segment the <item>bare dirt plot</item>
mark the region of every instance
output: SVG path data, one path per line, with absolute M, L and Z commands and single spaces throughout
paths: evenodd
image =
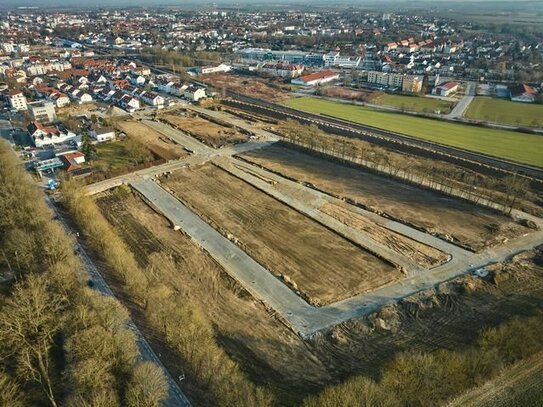
M 166 160 L 175 160 L 187 156 L 187 152 L 181 147 L 148 126 L 142 123 L 133 120 L 117 121 L 116 127 L 131 137 L 145 145 L 153 154 Z
M 374 239 L 392 249 L 399 254 L 411 259 L 421 266 L 430 268 L 443 263 L 447 260 L 448 255 L 437 249 L 411 239 L 398 233 L 376 224 L 365 217 L 349 209 L 348 205 L 336 205 L 331 203 L 327 203 L 321 207 L 321 211 L 339 220 L 349 226 L 370 233 Z
M 281 146 L 273 146 L 243 154 L 242 158 L 299 181 L 309 183 L 336 196 L 349 198 L 377 212 L 383 212 L 406 223 L 413 224 L 423 229 L 477 250 L 497 244 L 505 239 L 529 232 L 529 229 L 516 224 L 509 218 L 471 204 L 412 186 L 384 177 L 346 166 Z
M 215 148 L 219 148 L 226 145 L 239 143 L 247 141 L 247 137 L 242 134 L 235 128 L 223 126 L 198 116 L 188 116 L 182 115 L 168 114 L 160 117 L 165 121 L 184 132 L 186 132 L 200 141 Z
M 199 306 L 213 322 L 217 337 L 224 349 L 234 358 L 254 382 L 271 386 L 277 393 L 277 405 L 302 405 L 302 398 L 320 391 L 326 385 L 334 383 L 356 374 L 376 376 L 381 368 L 397 353 L 407 349 L 425 352 L 441 348 L 462 349 L 476 338 L 481 329 L 499 324 L 515 315 L 525 315 L 543 307 L 543 268 L 536 267 L 528 258 L 505 267 L 514 276 L 497 286 L 469 278 L 468 281 L 452 282 L 441 287 L 428 301 L 408 299 L 396 307 L 378 314 L 393 330 L 378 328 L 373 317 L 343 324 L 330 332 L 323 332 L 310 341 L 304 342 L 266 312 L 263 306 L 245 294 L 230 280 L 222 278 L 225 274 L 211 261 L 199 260 L 202 255 L 180 232 L 174 232 L 164 218 L 154 212 L 138 198 L 133 196 L 120 199 L 108 193 L 98 199 L 102 211 L 141 262 L 160 276 L 165 285 L 177 291 Z M 160 352 L 169 369 L 179 367 L 179 362 L 172 353 L 168 360 L 165 350 L 156 347 L 156 335 L 145 329 L 146 337 L 154 339 L 153 347 Z M 119 292 L 119 285 L 107 278 L 126 306 L 133 306 L 127 293 Z M 133 316 L 140 327 L 145 324 L 137 310 Z M 469 293 L 462 287 L 470 287 Z
M 330 380 L 330 376 L 321 362 L 315 357 L 302 340 L 266 311 L 265 307 L 242 290 L 213 259 L 195 245 L 188 236 L 173 230 L 167 220 L 155 212 L 136 195 L 121 196 L 108 192 L 98 197 L 97 201 L 104 215 L 133 252 L 142 268 L 153 271 L 167 287 L 180 293 L 203 310 L 215 328 L 218 340 L 225 349 L 258 384 L 271 384 L 287 399 L 314 391 Z M 173 359 L 170 364 L 176 365 L 177 361 Z
M 225 90 L 233 91 L 243 95 L 254 97 L 259 97 L 265 100 L 275 101 L 279 101 L 283 100 L 289 96 L 287 92 L 282 89 L 279 81 L 274 82 L 268 79 L 260 78 L 253 76 L 243 76 L 232 74 L 226 74 L 219 73 L 215 74 L 206 75 L 205 79 L 206 83 L 210 83 L 220 91 Z
M 284 279 L 293 289 L 298 290 L 307 300 L 316 305 L 328 304 L 378 287 L 402 278 L 403 274 L 397 269 L 310 219 L 293 210 L 253 187 L 212 165 L 205 165 L 189 170 L 176 172 L 163 183 L 178 197 L 224 234 L 231 234 L 249 255 L 277 276 Z

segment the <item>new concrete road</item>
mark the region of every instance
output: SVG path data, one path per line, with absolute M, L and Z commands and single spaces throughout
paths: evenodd
M 477 85 L 475 82 L 468 82 L 466 87 L 465 96 L 461 98 L 453 109 L 446 117 L 450 119 L 459 118 L 463 117 L 465 112 L 475 97 Z
M 150 180 L 132 181 L 131 186 L 143 195 L 147 202 L 163 214 L 174 226 L 178 226 L 215 259 L 229 274 L 243 285 L 254 297 L 263 301 L 281 315 L 294 330 L 303 335 L 313 331 L 309 315 L 313 314 L 314 309 L 285 285 L 249 256 L 234 243 L 227 239 L 184 205 L 154 182 Z M 326 321 L 325 325 L 334 324 L 335 320 L 331 319 Z
M 132 186 L 153 206 L 165 216 L 174 226 L 178 226 L 215 259 L 234 278 L 239 282 L 254 296 L 275 310 L 293 330 L 303 337 L 309 337 L 321 330 L 375 311 L 383 306 L 423 290 L 435 287 L 438 284 L 495 262 L 504 261 L 513 254 L 535 247 L 543 242 L 543 230 L 536 231 L 511 241 L 505 246 L 475 254 L 456 248 L 457 257 L 453 261 L 437 267 L 426 273 L 417 273 L 400 281 L 367 293 L 363 294 L 332 304 L 318 308 L 311 306 L 283 283 L 250 257 L 236 245 L 210 226 L 174 197 L 151 180 L 131 181 Z M 518 213 L 515 216 L 529 217 L 543 227 L 543 220 Z M 413 231 L 415 239 L 420 232 Z M 442 242 L 441 246 L 449 244 Z
M 139 351 L 139 356 L 142 361 L 147 361 L 152 362 L 161 368 L 168 382 L 168 398 L 164 401 L 162 405 L 168 407 L 191 407 L 190 403 L 179 387 L 176 381 L 170 374 L 145 339 L 143 335 L 131 319 L 129 319 L 126 326 L 135 334 Z M 82 246 L 76 240 L 75 245 L 81 260 L 87 272 L 92 283 L 93 288 L 105 296 L 114 297 L 113 293 L 104 279 Z M 49 197 L 45 197 L 49 206 L 54 212 L 68 234 L 74 234 L 61 214 L 56 208 Z
M 242 129 L 252 133 L 259 137 L 264 138 L 268 140 L 279 140 L 279 137 L 276 135 L 267 131 L 257 128 L 250 124 L 240 119 L 223 113 L 218 111 L 214 111 L 192 105 L 188 105 L 186 108 L 201 115 L 205 118 L 207 116 L 218 120 L 223 121 Z
M 169 125 L 155 120 L 143 119 L 141 122 L 150 127 L 166 137 L 172 140 L 176 143 L 195 152 L 201 154 L 207 152 L 212 149 L 194 138 L 174 128 Z
M 214 162 L 237 177 L 242 179 L 259 189 L 312 218 L 320 222 L 320 218 L 313 216 L 318 213 L 326 202 L 340 206 L 344 201 L 312 188 L 308 188 L 298 182 L 292 181 L 265 169 L 237 160 L 228 165 L 222 164 L 214 158 Z M 427 233 L 422 232 L 405 224 L 389 219 L 368 210 L 363 209 L 354 205 L 350 205 L 349 209 L 362 215 L 370 221 L 378 225 L 451 255 L 452 258 L 460 258 L 471 253 L 467 250 Z M 261 180 L 263 179 L 273 181 L 273 185 Z M 298 196 L 303 197 L 303 202 L 299 202 Z M 327 226 L 337 231 L 330 223 Z M 370 235 L 364 234 L 364 236 L 371 239 Z
M 215 156 L 229 156 L 269 146 L 275 142 L 274 140 L 251 140 L 245 143 L 218 149 L 211 148 L 178 130 L 171 127 L 166 124 L 149 120 L 143 122 L 158 131 L 165 136 L 170 138 L 180 145 L 191 148 L 196 153 L 178 160 L 173 160 L 163 164 L 136 171 L 129 174 L 122 175 L 89 185 L 86 187 L 88 195 L 93 195 L 124 184 L 129 184 L 132 179 L 146 176 L 150 177 L 170 171 L 174 171 L 182 168 L 205 163 Z
M 241 164 L 234 165 L 226 156 L 212 160 L 216 165 L 233 175 L 244 180 L 272 197 L 339 234 L 339 235 L 394 265 L 398 266 L 409 275 L 413 275 L 428 270 L 425 270 L 409 258 L 401 255 L 373 239 L 371 234 L 348 226 L 336 219 L 320 210 L 321 205 L 318 200 L 312 203 L 306 200 L 301 200 L 294 197 L 293 193 L 284 193 L 275 186 L 251 174 L 254 170 L 250 167 L 249 172 L 242 170 L 248 166 Z M 291 191 L 301 191 L 297 187 L 302 185 L 291 182 Z M 269 179 L 279 178 L 269 172 Z M 279 185 L 284 185 L 281 180 Z

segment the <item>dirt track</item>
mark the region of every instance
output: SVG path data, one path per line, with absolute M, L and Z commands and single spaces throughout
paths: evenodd
M 308 218 L 291 209 L 242 181 L 211 165 L 207 165 L 190 170 L 175 172 L 172 177 L 164 182 L 183 201 L 226 234 L 230 234 L 248 254 L 273 273 L 287 282 L 294 290 L 298 289 L 313 305 L 323 305 L 354 296 L 402 278 L 403 274 L 395 268 Z
M 378 212 L 383 212 L 395 218 L 418 226 L 432 233 L 451 237 L 462 244 L 477 250 L 494 245 L 505 239 L 527 233 L 531 230 L 514 223 L 506 217 L 470 204 L 411 186 L 380 176 L 342 165 L 280 146 L 272 146 L 265 149 L 244 154 L 243 158 L 293 179 L 311 184 L 334 195 L 351 199 Z M 495 227 L 499 228 L 499 233 L 492 234 L 491 230 Z
M 187 152 L 180 146 L 172 142 L 151 128 L 142 123 L 131 120 L 127 120 L 125 121 L 119 121 L 116 125 L 119 129 L 143 144 L 157 156 L 167 160 L 173 160 L 188 156 Z

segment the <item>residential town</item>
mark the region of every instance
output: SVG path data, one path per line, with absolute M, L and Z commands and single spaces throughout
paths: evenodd
M 69 0 L 7 0 L 0 5 L 0 401 L 0 406 L 189 407 L 193 406 L 302 407 L 541 406 L 543 366 L 543 5 L 531 0 L 422 0 L 254 2 L 202 2 L 96 0 L 95 4 L 69 4 Z

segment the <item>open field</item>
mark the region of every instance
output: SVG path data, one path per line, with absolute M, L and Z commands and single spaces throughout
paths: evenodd
M 503 239 L 527 233 L 528 229 L 514 223 L 508 218 L 465 202 L 456 200 L 430 191 L 424 190 L 384 177 L 365 172 L 359 169 L 348 167 L 281 146 L 273 146 L 244 154 L 243 158 L 297 181 L 309 183 L 324 191 L 343 198 L 349 198 L 378 212 L 383 212 L 403 222 L 415 225 L 434 234 L 442 236 L 477 250 L 499 243 Z M 490 233 L 497 228 L 499 233 Z
M 351 205 L 345 204 L 340 206 L 332 203 L 326 203 L 319 209 L 323 212 L 339 220 L 343 223 L 357 230 L 360 230 L 371 234 L 372 239 L 380 243 L 393 250 L 400 255 L 410 258 L 423 267 L 430 268 L 446 261 L 448 256 L 439 250 L 409 238 L 405 236 L 390 230 L 373 222 L 364 216 L 353 211 L 349 208 Z
M 130 137 L 145 145 L 153 154 L 165 160 L 175 160 L 187 156 L 187 152 L 181 147 L 148 126 L 140 122 L 132 120 L 118 121 L 115 126 L 121 131 L 126 133 Z
M 288 98 L 289 94 L 281 88 L 283 82 L 277 81 L 277 83 L 272 82 L 268 79 L 262 78 L 255 76 L 244 76 L 227 73 L 217 73 L 204 76 L 205 82 L 212 85 L 220 92 L 224 90 L 229 90 L 246 96 L 263 98 L 265 100 L 276 101 L 280 101 Z
M 476 120 L 492 122 L 516 126 L 533 127 L 543 127 L 543 105 L 526 103 L 513 102 L 508 100 L 480 96 L 473 99 L 465 114 L 465 117 Z
M 184 114 L 167 114 L 160 117 L 165 121 L 184 132 L 198 139 L 198 140 L 215 148 L 219 148 L 226 145 L 235 144 L 247 141 L 247 137 L 241 133 L 235 128 L 231 127 L 223 126 L 199 116 L 191 116 Z
M 261 303 L 256 301 L 237 285 L 212 258 L 194 244 L 189 237 L 172 229 L 166 219 L 155 212 L 136 195 L 120 195 L 108 191 L 96 199 L 102 212 L 134 253 L 140 266 L 157 274 L 165 289 L 181 293 L 185 299 L 203 310 L 215 328 L 219 342 L 235 360 L 242 364 L 243 370 L 248 372 L 253 380 L 259 383 L 272 383 L 297 395 L 314 391 L 330 380 L 329 374 L 321 361 L 315 358 L 304 342 L 269 313 Z M 169 364 L 177 365 L 174 358 Z
M 442 114 L 446 114 L 450 112 L 454 104 L 450 102 L 434 98 L 429 98 L 418 96 L 410 96 L 386 94 L 383 94 L 371 100 L 372 104 L 394 107 L 402 110 L 423 113 L 433 113 L 438 111 Z
M 538 353 L 530 358 L 523 360 L 494 379 L 474 389 L 459 397 L 449 404 L 448 407 L 520 407 L 539 406 L 543 405 L 543 353 Z
M 91 166 L 93 171 L 92 174 L 82 179 L 84 183 L 92 183 L 124 174 L 153 165 L 164 163 L 163 159 L 156 155 L 143 144 L 129 137 L 127 139 L 95 144 L 97 158 L 84 164 L 84 166 Z
M 323 305 L 354 296 L 400 279 L 404 276 L 399 270 L 346 240 L 338 235 L 215 166 L 205 165 L 195 169 L 179 171 L 163 182 L 178 197 L 225 234 L 232 236 L 249 255 L 275 275 L 283 279 L 292 288 L 298 291 L 314 305 Z
M 407 349 L 426 352 L 442 348 L 461 349 L 470 344 L 484 327 L 494 326 L 516 315 L 530 315 L 543 308 L 543 269 L 534 265 L 529 256 L 524 256 L 502 268 L 512 275 L 497 286 L 472 277 L 445 284 L 433 292 L 417 295 L 367 318 L 346 323 L 305 342 L 291 332 L 233 282 L 225 274 L 206 254 L 202 252 L 182 233 L 173 231 L 167 221 L 148 207 L 141 199 L 134 195 L 120 196 L 114 193 L 106 193 L 97 199 L 103 213 L 135 254 L 142 266 L 154 273 L 163 281 L 164 291 L 173 290 L 202 309 L 211 321 L 220 344 L 240 365 L 243 371 L 256 383 L 269 385 L 276 391 L 276 406 L 299 406 L 303 398 L 320 390 L 326 385 L 343 380 L 354 374 L 376 376 L 381 368 L 398 353 Z M 139 326 L 146 326 L 136 304 L 109 278 L 117 294 L 132 309 Z M 180 366 L 175 357 L 164 348 L 161 352 L 166 364 L 174 368 Z M 385 320 L 386 328 L 376 323 L 376 319 Z M 153 330 L 147 327 L 146 334 L 154 337 Z
M 325 114 L 339 118 L 396 132 L 438 143 L 507 159 L 521 163 L 543 167 L 543 156 L 540 152 L 543 148 L 543 137 L 536 135 L 530 135 L 511 131 L 490 129 L 467 125 L 409 116 L 398 113 L 384 112 L 358 106 L 310 97 L 303 97 L 286 101 L 285 104 L 291 107 L 312 113 Z

